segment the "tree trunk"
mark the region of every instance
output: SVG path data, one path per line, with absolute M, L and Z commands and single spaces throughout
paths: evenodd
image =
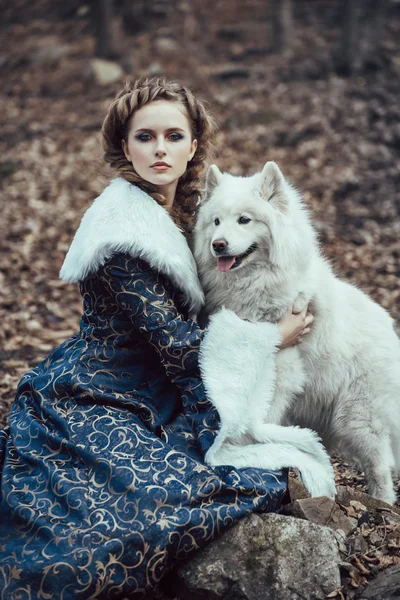
M 359 11 L 361 4 L 361 0 L 343 0 L 343 27 L 342 31 L 340 63 L 342 68 L 351 73 L 360 69 L 362 61 L 361 52 L 359 18 Z
M 95 53 L 97 57 L 107 59 L 113 56 L 112 24 L 113 10 L 113 0 L 92 0 L 90 4 L 95 33 L 96 46 Z
M 367 59 L 374 56 L 378 52 L 380 43 L 384 34 L 384 28 L 388 5 L 388 0 L 375 0 L 372 4 L 368 17 L 368 21 L 366 39 L 365 58 Z
M 270 48 L 273 53 L 288 53 L 290 49 L 293 35 L 292 0 L 270 0 L 269 15 L 271 26 L 271 44 Z

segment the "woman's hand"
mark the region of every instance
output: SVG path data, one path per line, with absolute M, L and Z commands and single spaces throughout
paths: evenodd
M 280 333 L 282 341 L 278 349 L 283 349 L 301 343 L 303 335 L 307 334 L 310 330 L 310 326 L 314 319 L 313 315 L 309 312 L 307 307 L 301 312 L 297 314 L 292 313 L 293 307 L 291 307 L 278 323 Z

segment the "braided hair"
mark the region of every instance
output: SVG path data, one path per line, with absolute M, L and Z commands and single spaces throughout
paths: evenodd
M 216 129 L 214 120 L 207 111 L 203 103 L 195 97 L 189 89 L 177 83 L 168 81 L 164 78 L 141 78 L 132 83 L 128 83 L 118 94 L 110 106 L 102 127 L 104 159 L 112 168 L 116 169 L 119 175 L 129 182 L 134 184 L 146 192 L 159 204 L 164 207 L 167 203 L 166 198 L 158 192 L 156 186 L 140 177 L 124 154 L 122 146 L 122 140 L 127 140 L 129 129 L 130 120 L 135 111 L 152 101 L 160 99 L 177 102 L 185 107 L 191 128 L 192 139 L 197 139 L 197 149 L 185 172 L 180 178 L 177 186 L 174 204 L 170 213 L 173 220 L 183 231 L 186 235 L 190 234 L 195 217 L 198 200 L 201 190 L 201 181 L 212 146 L 212 138 Z

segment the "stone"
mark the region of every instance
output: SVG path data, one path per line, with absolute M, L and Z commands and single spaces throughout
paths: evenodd
M 359 600 L 398 600 L 400 596 L 400 565 L 396 566 L 390 567 L 380 572 L 376 578 L 370 583 L 368 585 L 359 597 Z
M 56 66 L 66 57 L 71 53 L 72 47 L 64 43 L 60 37 L 52 34 L 53 35 L 42 35 L 38 38 L 33 38 L 27 49 L 26 57 L 31 64 L 42 65 L 51 65 Z
M 124 73 L 123 69 L 119 64 L 115 62 L 102 59 L 93 59 L 91 62 L 91 69 L 93 74 L 96 81 L 99 85 L 108 85 L 117 82 L 121 78 Z
M 250 514 L 195 555 L 191 560 L 176 568 L 170 580 L 171 592 L 181 599 L 204 600 L 296 600 L 303 598 L 322 599 L 340 586 L 339 562 L 340 558 L 334 532 L 327 528 L 300 519 L 276 514 L 257 515 Z
M 368 551 L 368 545 L 365 539 L 362 535 L 354 535 L 347 538 L 348 553 L 349 555 L 356 554 L 360 554 L 364 553 Z
M 339 529 L 338 530 L 334 530 L 334 532 L 335 538 L 338 544 L 339 551 L 341 555 L 346 556 L 348 555 L 347 538 L 347 537 L 343 530 Z
M 346 486 L 338 486 L 337 489 L 336 501 L 343 506 L 350 506 L 351 501 L 356 501 L 361 503 L 369 511 L 374 511 L 387 510 L 400 515 L 400 508 L 373 497 L 359 490 Z
M 61 61 L 64 58 L 68 55 L 70 51 L 70 46 L 63 44 L 49 44 L 48 46 L 44 46 L 31 53 L 30 60 L 32 64 L 43 65 L 58 65 Z
M 357 519 L 354 524 L 343 512 L 337 504 L 332 500 L 326 497 L 319 497 L 315 498 L 305 498 L 296 500 L 285 508 L 285 514 L 290 514 L 298 518 L 305 519 L 316 524 L 325 526 L 335 530 L 342 530 L 347 536 L 357 525 Z
M 160 37 L 155 40 L 154 45 L 154 49 L 160 54 L 164 57 L 171 57 L 178 56 L 182 51 L 182 49 L 178 42 L 171 38 L 167 37 Z
M 289 472 L 288 484 L 289 494 L 290 498 L 292 502 L 299 499 L 310 498 L 311 496 L 307 489 L 304 485 L 298 478 L 294 476 Z
M 162 73 L 162 65 L 158 62 L 151 62 L 148 69 L 150 75 L 157 75 Z
M 400 515 L 396 513 L 391 511 L 391 512 L 385 510 L 381 510 L 381 515 L 387 525 L 399 526 L 400 524 Z

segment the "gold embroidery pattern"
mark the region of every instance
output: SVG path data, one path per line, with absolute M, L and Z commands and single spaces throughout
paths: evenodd
M 84 306 L 80 332 L 56 348 L 48 358 L 21 379 L 7 426 L 0 434 L 1 494 L 0 517 L 0 599 L 83 600 L 98 598 L 110 600 L 132 595 L 139 598 L 152 590 L 174 561 L 189 556 L 248 512 L 278 509 L 287 486 L 285 474 L 256 469 L 238 471 L 228 466 L 210 469 L 201 458 L 215 437 L 219 417 L 207 400 L 199 374 L 197 358 L 203 332 L 193 321 L 185 320 L 178 294 L 166 279 L 150 270 L 145 262 L 118 253 L 93 277 L 81 283 Z

